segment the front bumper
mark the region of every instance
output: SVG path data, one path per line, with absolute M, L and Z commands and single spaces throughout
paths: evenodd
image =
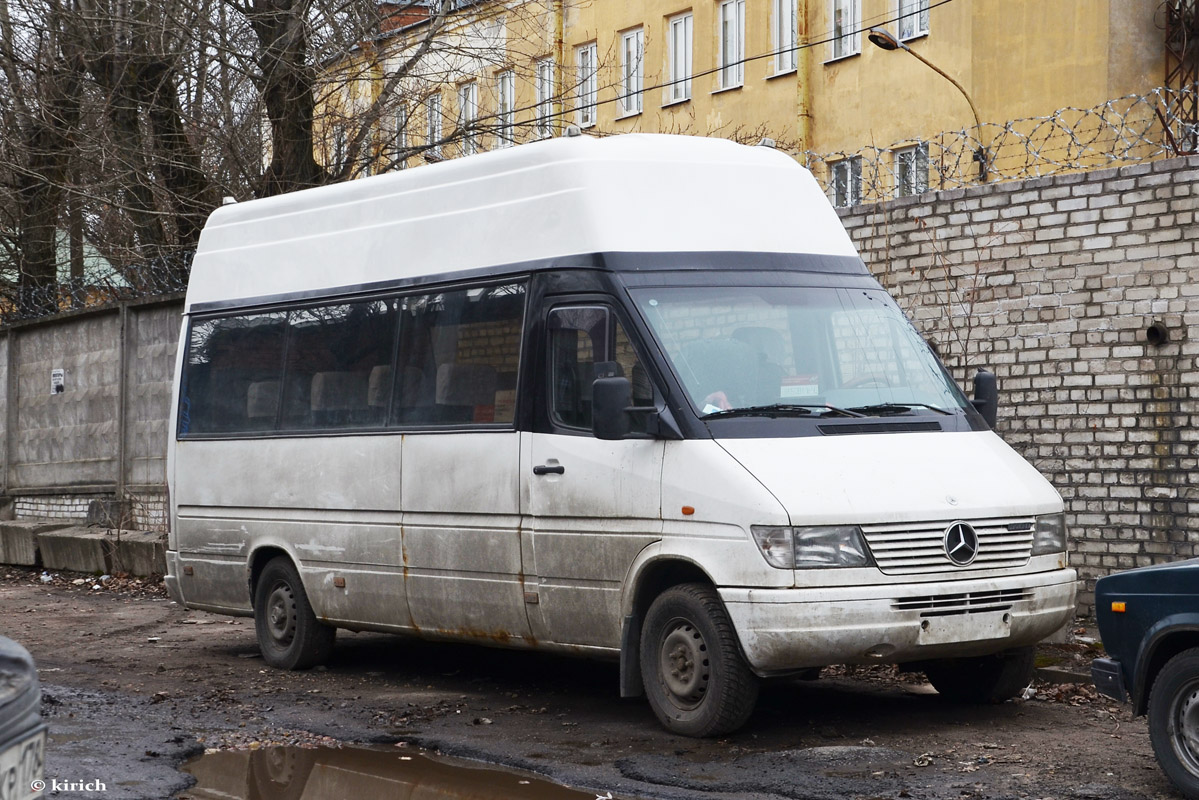
M 1097 658 L 1093 660 L 1091 670 L 1093 683 L 1101 694 L 1111 697 L 1121 702 L 1129 701 L 1128 693 L 1124 684 L 1122 668 L 1119 661 L 1108 658 Z
M 801 589 L 759 589 L 725 588 L 719 590 L 751 668 L 760 676 L 834 664 L 903 663 L 933 659 L 985 655 L 1038 642 L 1070 621 L 1075 613 L 1077 574 L 1071 569 L 993 579 L 912 584 Z

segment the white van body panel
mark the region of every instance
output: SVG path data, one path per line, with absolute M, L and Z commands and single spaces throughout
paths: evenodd
M 327 619 L 360 622 L 376 619 L 381 607 L 407 624 L 407 605 L 403 590 L 400 498 L 401 448 L 389 437 L 356 436 L 179 442 L 174 446 L 175 479 L 172 493 L 175 575 L 191 605 L 230 613 L 249 614 L 248 566 L 256 549 L 270 547 L 289 553 L 302 572 L 310 572 L 316 581 L 347 570 L 363 570 L 363 578 L 350 583 L 345 591 L 313 591 L 310 596 L 317 614 Z M 206 579 L 204 591 L 198 591 L 182 568 L 189 565 Z M 347 456 L 370 467 L 365 472 L 336 468 Z
M 355 286 L 577 254 L 608 252 L 673 252 L 734 251 L 858 256 L 850 239 L 810 173 L 788 156 L 770 147 L 748 148 L 723 139 L 633 134 L 603 139 L 579 137 L 548 140 L 357 181 L 223 207 L 213 212 L 202 234 L 187 297 L 187 305 L 328 289 L 334 264 L 337 286 Z
M 526 588 L 537 601 L 526 606 L 539 640 L 577 646 L 619 648 L 622 600 L 629 566 L 643 549 L 662 537 L 661 484 L 664 451 L 678 443 L 647 439 L 605 441 L 587 436 L 525 432 L 523 436 L 521 464 L 526 536 L 526 574 L 534 577 Z M 533 467 L 540 465 L 563 468 L 562 474 L 534 474 Z
M 751 474 L 757 477 L 784 504 L 792 525 L 881 524 L 896 522 L 987 518 L 1014 514 L 1031 515 L 1060 511 L 1061 499 L 1046 479 L 991 431 L 973 432 L 898 433 L 770 439 L 721 439 L 720 444 Z
M 402 447 L 404 461 L 413 466 L 402 473 L 403 557 L 407 598 L 413 626 L 426 635 L 459 638 L 479 638 L 514 644 L 531 636 L 525 611 L 520 532 L 519 485 L 519 433 L 492 431 L 404 435 Z

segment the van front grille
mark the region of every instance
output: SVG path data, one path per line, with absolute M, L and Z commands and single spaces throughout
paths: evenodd
M 945 533 L 954 520 L 862 526 L 868 546 L 882 573 L 893 575 L 924 574 L 984 569 L 1003 569 L 1021 567 L 1030 559 L 1035 521 L 1031 518 L 1004 518 L 999 519 L 966 520 L 978 535 L 979 545 L 977 555 L 971 564 L 960 566 L 951 561 L 945 549 Z
M 1030 595 L 1026 589 L 1007 589 L 975 592 L 914 597 L 896 599 L 891 603 L 894 611 L 920 611 L 920 617 L 934 617 L 981 613 L 1010 610 L 1015 603 L 1029 599 Z

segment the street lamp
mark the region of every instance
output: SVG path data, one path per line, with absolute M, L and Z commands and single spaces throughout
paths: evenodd
M 969 105 L 973 115 L 976 129 L 980 138 L 980 145 L 976 148 L 973 158 L 979 163 L 979 182 L 986 182 L 988 175 L 988 153 L 981 143 L 982 129 L 977 110 L 971 98 L 962 85 L 955 79 L 893 36 L 890 32 L 879 28 L 869 28 L 867 39 L 884 51 L 892 51 L 900 49 L 905 51 L 947 80 L 958 89 Z

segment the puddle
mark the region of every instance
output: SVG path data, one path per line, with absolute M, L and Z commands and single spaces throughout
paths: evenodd
M 465 800 L 472 798 L 495 800 L 594 800 L 597 794 L 564 787 L 546 780 L 469 761 L 402 749 L 277 747 L 248 751 L 222 751 L 205 754 L 181 767 L 196 778 L 198 784 L 178 795 L 181 800 L 342 800 L 347 797 L 410 799 L 439 798 L 445 800 Z

